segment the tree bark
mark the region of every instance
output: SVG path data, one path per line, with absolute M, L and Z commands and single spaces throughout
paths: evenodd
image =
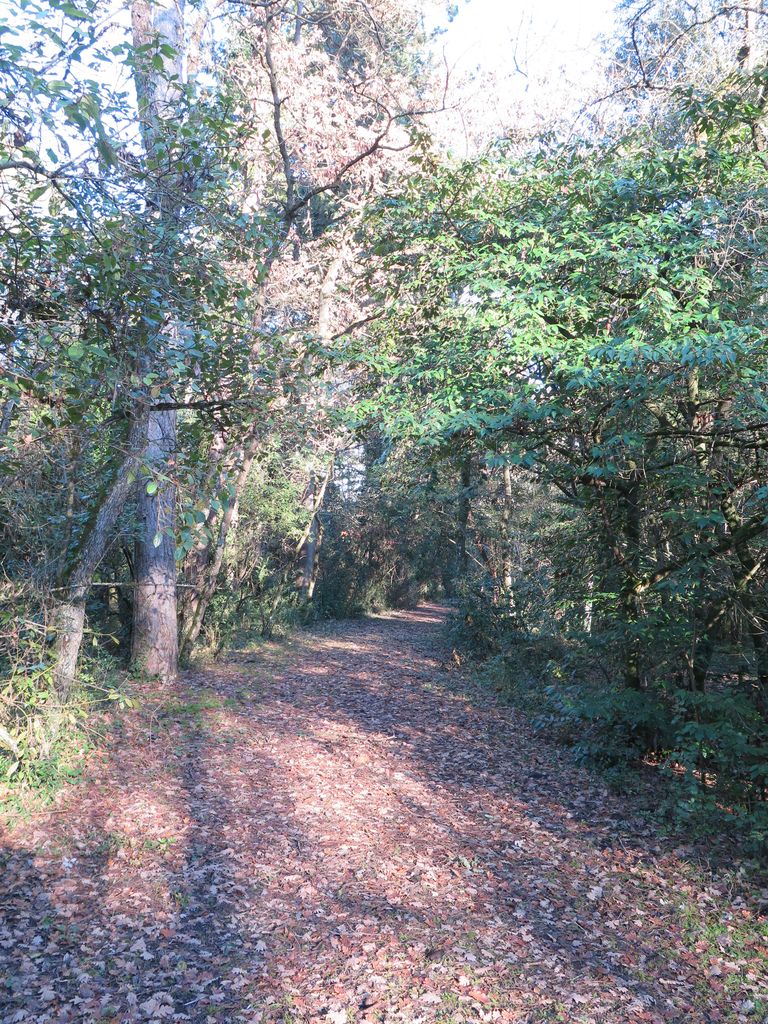
M 64 705 L 68 701 L 76 679 L 77 666 L 85 625 L 85 593 L 71 592 L 71 599 L 57 606 L 54 612 L 53 621 L 56 638 L 56 666 L 54 672 L 55 689 L 58 705 Z
M 135 418 L 129 429 L 126 444 L 126 454 L 93 517 L 86 527 L 78 547 L 68 559 L 61 580 L 65 597 L 54 610 L 55 649 L 54 688 L 58 704 L 63 706 L 69 698 L 76 678 L 77 664 L 85 626 L 85 602 L 94 574 L 106 551 L 112 531 L 132 488 L 143 455 L 146 442 L 146 421 L 143 416 Z
M 513 497 L 512 475 L 509 465 L 503 465 L 503 488 L 501 521 L 502 537 L 502 580 L 503 600 L 509 617 L 519 618 L 514 595 L 514 567 L 516 552 L 519 560 L 519 547 L 517 543 L 512 523 Z
M 467 455 L 462 459 L 460 474 L 460 486 L 458 510 L 458 521 L 459 573 L 462 581 L 466 578 L 468 571 L 468 526 L 471 504 L 470 494 L 471 480 L 471 456 Z
M 296 4 L 295 23 L 293 38 L 294 45 L 300 44 L 301 38 L 304 9 L 304 0 L 297 0 Z
M 316 518 L 316 529 L 317 533 L 315 547 L 315 553 L 312 566 L 312 571 L 307 590 L 307 601 L 311 602 L 313 598 L 319 574 L 320 564 L 320 555 L 322 547 L 324 535 L 324 530 L 323 525 L 318 515 Z
M 131 662 L 133 669 L 164 679 L 174 679 L 178 666 L 178 636 L 176 598 L 175 520 L 176 516 L 176 484 L 167 478 L 158 483 L 150 478 L 140 481 L 138 501 L 139 535 L 137 540 L 135 566 L 136 577 Z M 172 463 L 176 446 L 176 412 L 164 410 L 151 413 L 148 421 L 146 454 L 149 462 L 165 469 Z M 157 490 L 152 494 L 147 493 L 147 483 L 157 483 Z
M 167 478 L 153 494 L 147 494 L 146 486 L 140 487 L 138 499 L 140 532 L 136 548 L 137 587 L 135 593 L 131 660 L 134 667 L 165 679 L 175 677 L 178 664 L 178 642 L 175 531 L 176 487 Z M 155 42 L 170 49 L 160 52 L 161 68 L 145 58 L 136 66 L 135 77 L 141 134 L 150 170 L 156 167 L 158 149 L 176 111 L 184 69 L 184 0 L 132 0 L 131 9 L 134 46 L 151 47 Z M 159 465 L 163 459 L 168 470 L 176 449 L 176 413 L 165 410 L 151 413 L 148 423 L 148 454 Z M 167 233 L 172 237 L 178 202 L 173 186 L 169 189 L 154 184 L 152 199 Z M 162 272 L 168 289 L 173 287 L 171 273 Z
M 305 506 L 309 511 L 310 516 L 308 532 L 304 547 L 304 552 L 301 582 L 300 586 L 302 603 L 307 603 L 309 599 L 309 591 L 313 575 L 315 555 L 317 546 L 317 523 L 315 511 L 315 502 L 316 480 L 315 473 L 311 470 L 305 496 Z
M 307 525 L 296 549 L 297 555 L 303 552 L 302 575 L 300 585 L 302 603 L 307 603 L 311 600 L 317 575 L 316 563 L 321 537 L 321 531 L 317 516 L 322 506 L 327 488 L 333 473 L 335 459 L 333 455 L 318 490 L 315 472 L 310 471 L 310 477 L 305 496 L 305 504 L 309 513 Z
M 9 432 L 13 417 L 13 413 L 17 403 L 12 399 L 8 399 L 4 404 L 0 416 L 0 437 L 6 436 Z

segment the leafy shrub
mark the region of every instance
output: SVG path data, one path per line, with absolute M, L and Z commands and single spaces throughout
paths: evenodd
M 669 732 L 669 707 L 658 694 L 608 687 L 551 684 L 545 687 L 546 709 L 535 721 L 537 729 L 551 731 L 572 747 L 579 761 L 612 769 L 634 763 L 650 749 L 663 748 L 671 739 Z
M 0 610 L 0 778 L 18 788 L 50 790 L 61 780 L 72 775 L 72 755 L 88 746 L 90 734 L 96 723 L 88 717 L 93 710 L 132 704 L 117 675 L 118 662 L 104 647 L 99 629 L 89 631 L 80 670 L 78 689 L 65 706 L 61 706 L 54 691 L 52 654 L 45 602 L 31 599 L 28 603 L 16 604 L 13 612 L 6 608 Z

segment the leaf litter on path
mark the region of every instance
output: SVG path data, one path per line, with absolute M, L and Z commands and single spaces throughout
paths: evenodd
M 755 912 L 730 880 L 711 875 L 654 834 L 653 826 L 561 751 L 534 737 L 522 716 L 443 667 L 444 608 L 427 607 L 323 627 L 254 658 L 236 654 L 205 672 L 190 672 L 172 689 L 144 684 L 140 707 L 120 718 L 109 745 L 91 758 L 84 784 L 63 791 L 54 809 L 36 814 L 5 837 L 0 955 L 0 1021 L 43 1024 L 149 1022 L 413 1022 L 598 1022 L 602 1024 L 756 1022 L 768 1015 L 767 939 Z

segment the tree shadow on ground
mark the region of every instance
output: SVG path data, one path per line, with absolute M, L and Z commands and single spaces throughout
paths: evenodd
M 143 703 L 91 769 L 91 782 L 5 842 L 6 921 L 0 929 L 0 963 L 7 985 L 0 998 L 3 1022 L 233 1021 L 376 1020 L 639 1021 L 703 1021 L 739 996 L 696 984 L 706 956 L 675 948 L 680 890 L 694 903 L 707 893 L 662 844 L 651 859 L 642 852 L 648 834 L 626 825 L 626 809 L 553 749 L 532 747 L 511 711 L 472 703 L 459 681 L 442 675 L 436 653 L 445 612 L 435 607 L 388 618 L 349 623 L 300 639 L 293 654 L 236 662 L 188 676 L 173 690 L 146 689 Z
M 294 713 L 317 715 L 320 733 L 332 722 L 349 730 L 353 745 L 366 735 L 394 774 L 391 789 L 426 842 L 449 847 L 462 867 L 451 898 L 465 889 L 477 893 L 462 920 L 466 931 L 496 920 L 492 933 L 510 948 L 531 936 L 530 957 L 540 956 L 554 974 L 571 974 L 574 990 L 599 1006 L 598 989 L 608 996 L 603 1012 L 650 1013 L 666 1020 L 711 1020 L 720 1003 L 734 1005 L 765 985 L 766 971 L 758 950 L 724 971 L 710 960 L 718 944 L 703 940 L 706 932 L 721 932 L 728 947 L 734 919 L 751 914 L 732 876 L 730 900 L 717 907 L 718 884 L 672 840 L 659 837 L 650 823 L 588 773 L 575 766 L 567 753 L 534 738 L 514 710 L 475 701 L 460 678 L 452 688 L 434 654 L 445 610 L 429 606 L 403 616 L 346 625 L 343 635 L 322 645 L 303 681 L 322 685 L 294 687 Z M 557 998 L 559 986 L 534 977 L 535 986 Z M 755 970 L 762 980 L 753 985 Z

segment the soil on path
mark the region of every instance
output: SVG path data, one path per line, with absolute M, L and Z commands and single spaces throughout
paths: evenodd
M 5 837 L 0 955 L 0 1019 L 4 1022 L 304 1022 L 560 1021 L 613 1023 L 763 1021 L 768 987 L 765 947 L 756 913 L 727 878 L 708 875 L 682 850 L 655 838 L 648 824 L 560 751 L 537 740 L 518 713 L 495 703 L 466 678 L 443 667 L 445 608 L 423 605 L 419 610 L 336 624 L 186 676 L 172 689 L 144 686 L 138 708 L 118 718 L 107 747 L 89 757 L 82 783 Z

